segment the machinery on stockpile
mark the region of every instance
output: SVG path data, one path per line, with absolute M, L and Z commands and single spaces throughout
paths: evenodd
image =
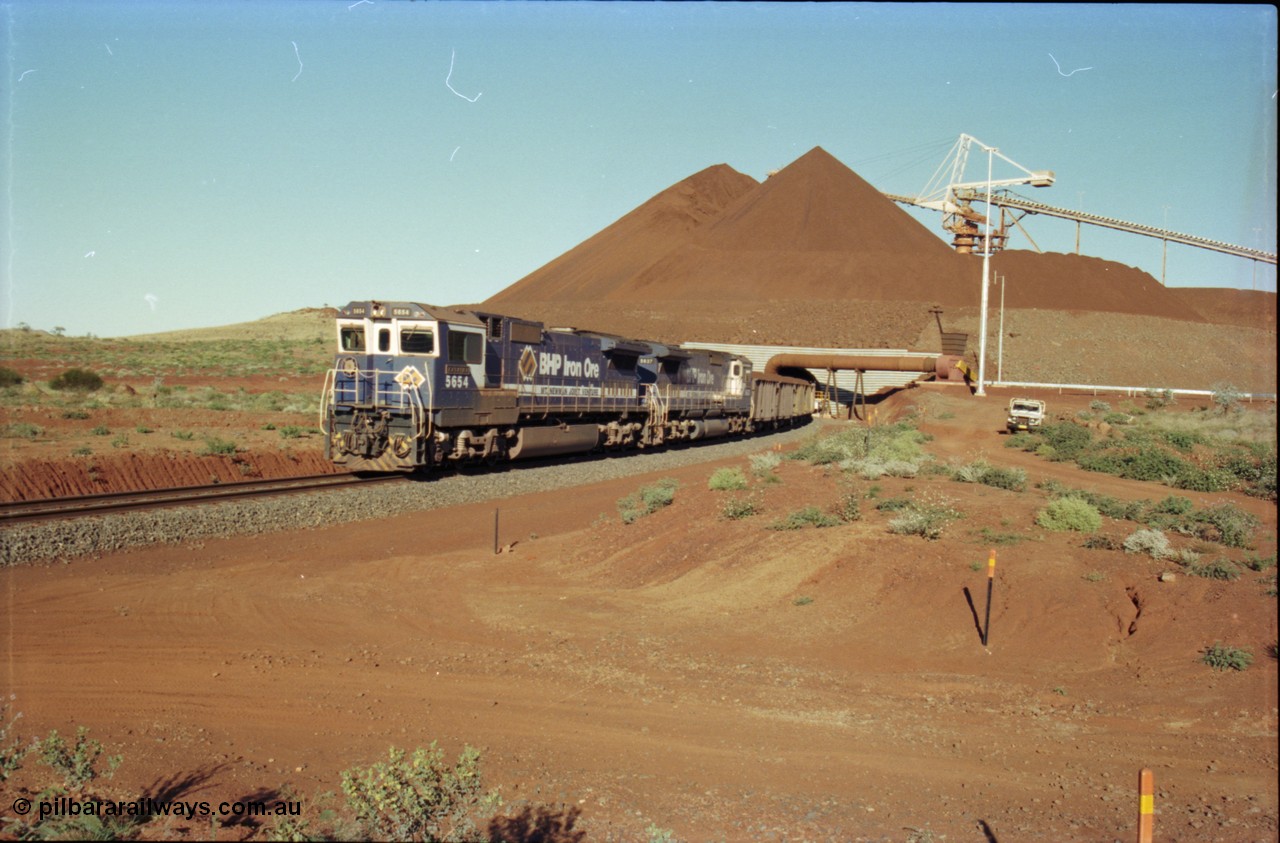
M 669 442 L 696 441 L 787 427 L 807 421 L 814 411 L 813 379 L 752 372 L 749 359 L 715 350 L 699 350 L 575 329 L 547 329 L 542 323 L 490 313 L 444 309 L 414 302 L 353 301 L 338 312 L 336 362 L 326 376 L 320 410 L 327 459 L 356 471 L 405 471 L 473 462 L 492 463 L 534 457 L 658 446 Z

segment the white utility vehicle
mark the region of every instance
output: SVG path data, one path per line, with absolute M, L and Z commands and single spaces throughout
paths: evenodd
M 1040 400 L 1020 398 L 1014 398 L 1009 403 L 1007 423 L 1007 428 L 1010 433 L 1038 428 L 1043 422 L 1045 415 L 1045 402 Z

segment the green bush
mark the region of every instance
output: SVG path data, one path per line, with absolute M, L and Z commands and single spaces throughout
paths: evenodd
M 645 487 L 619 500 L 617 506 L 624 523 L 631 524 L 640 517 L 650 514 L 672 503 L 679 483 L 672 478 L 664 478 L 653 484 Z
M 740 520 L 750 517 L 759 513 L 760 509 L 756 502 L 747 498 L 733 498 L 725 502 L 721 508 L 721 517 L 728 520 Z
M 417 748 L 410 759 L 403 750 L 392 747 L 385 762 L 379 762 L 365 768 L 352 768 L 341 772 L 341 788 L 367 839 L 432 841 L 481 839 L 476 821 L 498 805 L 497 792 L 484 793 L 479 763 L 481 754 L 473 747 L 466 746 L 454 765 L 445 764 L 443 751 L 433 742 L 428 749 Z
M 939 539 L 947 524 L 964 516 L 945 501 L 912 501 L 909 506 L 901 510 L 898 516 L 889 521 L 889 532 L 900 535 L 916 535 L 929 540 Z
M 1089 448 L 1092 442 L 1091 434 L 1087 428 L 1068 422 L 1054 424 L 1042 425 L 1040 429 L 1040 434 L 1044 441 L 1052 447 L 1060 460 L 1066 461 L 1075 460 L 1078 456 Z
M 234 442 L 211 436 L 205 439 L 205 446 L 197 453 L 202 456 L 225 455 L 232 455 L 236 453 L 237 447 Z
M 1102 517 L 1097 508 L 1084 499 L 1076 497 L 1063 497 L 1052 500 L 1037 514 L 1036 523 L 1043 528 L 1055 531 L 1074 531 L 1088 533 L 1096 532 L 1102 526 Z
M 1111 405 L 1105 401 L 1096 399 L 1090 402 L 1090 409 L 1099 412 L 1107 412 L 1111 410 Z
M 1194 503 L 1189 499 L 1184 497 L 1171 495 L 1153 505 L 1152 510 L 1153 512 L 1177 515 L 1189 514 L 1194 508 Z
M 747 489 L 747 478 L 741 469 L 736 468 L 722 468 L 715 471 L 711 476 L 708 482 L 709 489 L 715 491 L 733 491 Z
M 65 371 L 49 382 L 49 387 L 56 390 L 89 391 L 95 391 L 102 388 L 103 384 L 102 378 L 94 372 L 79 368 L 73 368 Z
M 22 384 L 24 380 L 23 376 L 16 371 L 8 367 L 0 366 L 0 388 L 17 386 Z
M 1192 518 L 1201 524 L 1200 537 L 1231 547 L 1242 548 L 1251 547 L 1253 532 L 1262 524 L 1258 518 L 1228 502 L 1222 502 L 1193 513 Z
M 1203 662 L 1216 670 L 1229 670 L 1244 671 L 1250 666 L 1253 660 L 1253 655 L 1249 650 L 1240 648 L 1225 646 L 1220 643 L 1216 643 L 1204 650 Z
M 836 526 L 842 523 L 841 519 L 823 512 L 817 506 L 809 506 L 791 513 L 784 519 L 769 525 L 768 529 L 781 531 L 802 529 L 808 527 L 822 528 Z
M 1241 575 L 1240 569 L 1229 561 L 1224 559 L 1220 559 L 1209 563 L 1201 564 L 1194 562 L 1185 566 L 1185 570 L 1189 575 L 1204 578 L 1229 581 L 1238 579 Z
M 3 426 L 1 435 L 5 438 L 22 439 L 35 440 L 45 432 L 39 425 L 26 422 L 16 422 Z
M 1161 430 L 1158 435 L 1163 442 L 1183 453 L 1190 453 L 1194 446 L 1205 441 L 1204 437 L 1197 432 L 1178 430 Z

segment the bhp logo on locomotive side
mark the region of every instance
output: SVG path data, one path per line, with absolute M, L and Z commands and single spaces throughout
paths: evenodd
M 566 377 L 591 378 L 598 378 L 600 374 L 600 365 L 590 358 L 579 361 L 565 358 L 561 354 L 553 352 L 539 352 L 538 358 L 538 371 L 540 375 L 558 376 L 562 374 Z

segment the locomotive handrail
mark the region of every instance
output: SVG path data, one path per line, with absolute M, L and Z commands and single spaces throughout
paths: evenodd
M 328 436 L 332 433 L 328 420 L 332 416 L 331 407 L 331 397 L 333 393 L 333 387 L 336 376 L 336 369 L 331 368 L 327 370 L 322 388 L 322 394 L 320 404 L 318 409 L 320 429 Z

